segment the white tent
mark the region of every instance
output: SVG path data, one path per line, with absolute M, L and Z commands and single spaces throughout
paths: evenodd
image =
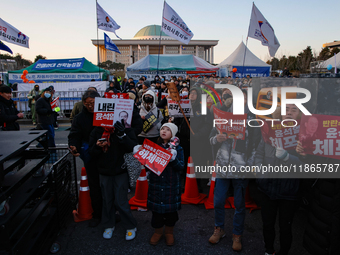
M 251 52 L 242 41 L 234 52 L 216 67 L 222 68 L 226 68 L 231 74 L 234 67 L 238 70 L 232 74 L 236 77 L 244 77 L 248 75 L 252 77 L 265 77 L 270 75 L 271 66 L 260 59 Z M 244 62 L 244 69 L 243 66 L 243 60 Z M 244 54 L 246 55 L 244 60 Z
M 334 69 L 335 65 L 335 61 L 336 63 L 337 70 L 338 69 L 340 69 L 340 52 L 338 53 L 334 56 L 330 58 L 329 59 L 322 62 L 316 67 L 319 68 L 327 68 L 328 65 L 331 65 Z

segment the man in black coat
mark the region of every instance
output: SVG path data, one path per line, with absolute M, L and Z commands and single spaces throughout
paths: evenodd
M 102 211 L 102 198 L 101 191 L 99 183 L 99 176 L 97 168 L 97 161 L 89 155 L 89 140 L 90 134 L 94 128 L 93 124 L 93 120 L 94 106 L 95 98 L 101 96 L 95 91 L 91 90 L 87 90 L 84 94 L 82 98 L 83 105 L 82 110 L 79 114 L 75 116 L 72 122 L 71 130 L 68 136 L 68 143 L 72 154 L 76 157 L 80 156 L 84 163 L 86 169 L 88 181 L 90 192 L 91 202 L 93 210 L 93 219 L 89 223 L 89 227 L 95 227 L 100 223 Z
M 7 131 L 11 131 L 20 130 L 19 124 L 16 121 L 17 119 L 25 117 L 23 113 L 19 113 L 15 107 L 14 104 L 13 100 L 11 99 L 12 95 L 12 92 L 10 87 L 4 85 L 0 85 L 0 126 L 2 130 Z

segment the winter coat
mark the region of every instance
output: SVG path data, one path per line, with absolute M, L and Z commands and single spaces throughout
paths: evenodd
M 216 137 L 218 133 L 217 129 L 213 128 L 210 135 L 210 144 L 214 146 L 214 147 L 219 146 L 216 157 L 216 165 L 219 165 L 221 167 L 226 166 L 236 166 L 236 172 L 222 171 L 216 172 L 217 177 L 222 178 L 245 178 L 247 174 L 240 172 L 241 166 L 253 166 L 255 155 L 256 150 L 261 138 L 261 132 L 259 127 L 252 127 L 246 126 L 245 137 L 245 140 L 233 139 L 229 138 L 225 141 L 219 144 Z M 245 113 L 247 114 L 246 125 L 250 119 L 254 119 L 254 115 L 250 112 L 247 106 L 245 106 Z M 232 112 L 232 106 L 227 108 L 224 104 L 220 110 Z
M 29 101 L 29 107 L 32 107 L 30 106 L 36 103 L 37 96 L 41 94 L 41 91 L 40 90 L 36 91 L 35 89 L 32 89 L 29 93 L 27 97 L 28 97 Z
M 183 150 L 181 146 L 176 146 L 177 154 L 176 159 L 168 164 L 160 176 L 157 175 L 151 171 L 149 177 L 148 197 L 147 201 L 147 205 L 148 209 L 154 212 L 161 213 L 169 213 L 177 211 L 181 208 L 181 200 L 180 173 L 184 168 L 184 154 Z M 166 146 L 161 146 L 164 148 Z
M 84 102 L 80 101 L 76 103 L 75 103 L 70 116 L 70 119 L 72 122 L 75 117 L 77 115 L 82 112 L 83 107 L 83 103 Z
M 126 135 L 122 138 L 118 138 L 115 131 L 110 136 L 110 141 L 111 145 L 108 148 L 107 152 L 104 152 L 102 148 L 96 145 L 97 140 L 101 138 L 104 131 L 103 127 L 95 127 L 90 135 L 89 144 L 89 150 L 91 157 L 97 159 L 97 165 L 99 174 L 107 176 L 115 176 L 127 172 L 126 168 L 123 169 L 122 166 L 124 162 L 124 154 L 127 153 L 132 152 L 134 147 L 138 144 L 138 140 L 133 128 L 124 129 Z
M 50 100 L 46 98 L 42 97 L 40 97 L 36 102 L 36 112 L 38 115 L 38 123 L 44 125 L 53 125 L 54 119 L 53 112 L 50 104 Z
M 339 254 L 340 248 L 340 179 L 333 178 L 335 179 L 320 179 L 314 180 L 312 187 L 308 192 L 312 194 L 309 208 L 308 217 L 303 240 L 303 247 L 312 255 L 335 255 Z M 319 164 L 323 163 L 328 164 L 339 164 L 339 160 L 308 155 L 307 155 L 306 159 L 301 159 L 308 164 Z
M 14 103 L 12 99 L 8 100 L 1 96 L 0 97 L 0 128 L 1 126 L 3 131 L 8 131 L 20 130 L 19 124 L 15 121 L 20 118 L 16 115 L 19 113 L 15 107 Z
M 257 179 L 258 189 L 266 194 L 271 200 L 278 199 L 295 200 L 298 198 L 298 194 L 300 183 L 300 179 L 288 178 L 275 178 L 279 177 L 279 173 L 271 173 L 267 172 L 266 174 L 258 174 Z M 261 164 L 265 166 L 277 166 L 284 165 L 282 166 L 298 165 L 302 164 L 295 151 L 288 151 L 289 157 L 287 161 L 280 160 L 275 156 L 276 148 L 267 143 L 266 144 L 262 138 L 259 145 L 257 148 L 255 156 L 254 165 L 260 167 Z
M 160 130 L 162 124 L 161 123 L 163 119 L 163 116 L 159 109 L 157 107 L 155 101 L 155 95 L 153 91 L 149 90 L 143 95 L 142 100 L 142 102 L 140 110 L 140 116 L 146 116 L 149 112 L 153 112 L 153 113 L 156 117 L 156 118 L 160 120 L 159 123 L 149 130 L 147 133 L 141 132 L 140 136 L 148 138 L 157 137 L 159 136 Z M 153 96 L 153 103 L 151 108 L 150 111 L 147 111 L 144 106 L 143 103 L 144 97 L 145 95 L 149 95 Z
M 93 114 L 88 111 L 86 107 L 83 107 L 81 112 L 74 117 L 69 135 L 68 136 L 68 144 L 71 146 L 75 146 L 76 148 L 79 153 L 84 142 L 88 144 L 89 144 L 89 138 L 91 133 L 94 128 L 93 123 Z

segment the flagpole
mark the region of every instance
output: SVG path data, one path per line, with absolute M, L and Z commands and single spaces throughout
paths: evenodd
M 156 75 L 158 75 L 159 64 L 160 50 L 161 45 L 162 29 L 162 25 L 164 14 L 165 1 L 164 0 L 163 9 L 162 21 L 161 24 L 160 33 L 159 46 L 158 55 L 157 68 Z
M 99 59 L 99 43 L 98 28 L 98 15 L 97 4 L 97 0 L 96 1 L 96 16 L 97 20 L 96 24 L 97 22 L 96 28 L 97 26 L 97 45 L 98 43 L 97 50 L 97 63 L 99 76 L 99 80 L 101 80 L 100 74 Z
M 249 23 L 248 32 L 247 36 L 245 49 L 244 54 L 244 56 L 242 68 L 242 77 L 244 74 L 244 69 L 246 54 L 247 45 L 248 41 L 248 37 L 250 28 L 250 21 Z M 253 5 L 254 7 L 254 3 L 253 1 Z M 252 9 L 253 11 L 253 8 Z M 251 22 L 251 19 L 250 20 Z

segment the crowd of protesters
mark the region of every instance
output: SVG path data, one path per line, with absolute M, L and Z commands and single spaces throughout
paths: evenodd
M 339 163 L 335 160 L 307 155 L 299 142 L 295 150 L 287 151 L 282 148 L 276 148 L 264 142 L 259 128 L 246 127 L 244 140 L 233 139 L 213 128 L 213 105 L 225 112 L 233 112 L 233 98 L 229 89 L 215 89 L 223 104 L 220 104 L 216 93 L 207 93 L 207 115 L 202 114 L 201 99 L 203 93 L 211 92 L 216 84 L 228 84 L 237 86 L 243 91 L 247 120 L 256 119 L 247 106 L 247 88 L 251 87 L 252 81 L 251 77 L 241 78 L 220 78 L 215 76 L 195 77 L 164 77 L 156 76 L 152 80 L 142 77 L 135 83 L 133 79 L 113 79 L 106 91 L 110 93 L 128 93 L 130 99 L 135 100 L 131 126 L 126 126 L 124 122 L 117 121 L 112 128 L 93 127 L 94 104 L 95 98 L 100 96 L 95 88 L 89 88 L 82 97 L 82 101 L 74 106 L 72 113 L 72 126 L 68 138 L 68 142 L 72 155 L 81 157 L 86 168 L 94 217 L 89 222 L 89 227 L 97 227 L 100 223 L 103 228 L 103 238 L 110 239 L 118 221 L 122 222 L 126 230 L 126 240 L 131 240 L 136 237 L 138 221 L 133 217 L 128 201 L 129 182 L 127 170 L 124 166 L 124 155 L 131 152 L 137 153 L 145 138 L 171 151 L 172 157 L 162 175 L 158 176 L 151 171 L 148 175 L 149 183 L 148 208 L 152 213 L 151 227 L 155 230 L 149 241 L 151 245 L 156 245 L 164 235 L 168 246 L 175 245 L 174 231 L 176 223 L 180 217 L 181 199 L 186 177 L 186 165 L 190 155 L 196 165 L 211 165 L 216 160 L 216 165 L 225 166 L 231 165 L 239 169 L 243 166 L 256 166 L 269 163 L 273 166 L 310 163 Z M 304 237 L 304 246 L 310 254 L 337 254 L 340 249 L 340 181 L 336 179 L 332 180 L 321 179 L 309 181 L 297 179 L 280 179 L 271 176 L 256 179 L 258 203 L 261 208 L 262 222 L 263 226 L 264 254 L 288 254 L 292 243 L 292 224 L 295 213 L 303 201 L 308 203 L 306 231 Z M 226 234 L 224 205 L 230 191 L 233 191 L 235 211 L 233 220 L 231 248 L 235 251 L 241 251 L 245 217 L 245 196 L 249 180 L 237 170 L 236 173 L 217 173 L 214 192 L 215 226 L 212 226 L 212 234 L 208 241 L 212 244 L 217 244 Z M 169 116 L 167 102 L 171 97 L 166 84 L 172 81 L 183 98 L 191 101 L 192 114 L 186 123 L 185 118 Z M 34 88 L 29 95 L 33 98 L 39 122 L 51 113 L 46 103 L 53 90 L 49 87 L 42 92 L 40 100 L 35 97 L 40 88 Z M 0 120 L 15 129 L 15 121 L 22 116 L 11 106 L 12 102 L 6 96 L 7 90 L 0 87 L 0 101 L 1 111 L 9 111 L 13 118 Z M 286 115 L 281 116 L 279 107 L 273 114 L 273 119 L 301 119 L 301 111 L 293 105 L 287 105 Z M 150 111 L 160 121 L 147 132 L 143 132 L 143 120 Z M 210 184 L 209 178 L 197 178 L 198 190 L 203 193 L 203 187 Z M 279 219 L 279 247 L 275 247 L 275 229 L 277 214 Z M 180 139 L 180 145 L 170 150 L 169 141 L 174 135 Z M 191 148 L 211 148 L 211 152 L 196 150 L 192 153 Z M 51 125 L 50 120 L 43 125 L 50 133 Z

